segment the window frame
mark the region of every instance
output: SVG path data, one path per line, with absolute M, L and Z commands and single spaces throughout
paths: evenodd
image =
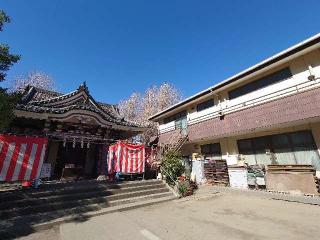
M 236 88 L 232 90 L 228 91 L 228 95 L 229 99 L 230 100 L 243 96 L 250 93 L 267 87 L 272 85 L 286 80 L 292 78 L 293 75 L 291 70 L 289 66 L 286 67 L 281 69 L 262 77 L 243 85 Z
M 200 150 L 202 155 L 207 156 L 218 156 L 222 158 L 222 154 L 221 147 L 220 143 L 208 143 L 210 144 L 206 144 L 200 145 Z M 210 148 L 211 146 L 211 149 L 209 149 L 214 151 L 207 152 L 203 152 L 203 148 L 205 147 L 209 147 Z M 217 149 L 213 149 L 215 148 L 217 147 Z
M 188 111 L 185 110 L 181 111 L 177 113 L 167 117 L 163 119 L 164 124 L 170 123 L 171 122 L 175 122 L 187 117 L 187 112 Z
M 198 112 L 199 112 L 209 108 L 215 106 L 215 103 L 213 98 L 212 98 L 210 99 L 209 99 L 198 104 L 197 103 L 196 110 Z

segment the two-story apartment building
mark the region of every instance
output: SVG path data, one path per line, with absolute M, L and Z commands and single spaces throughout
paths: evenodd
M 244 161 L 250 165 L 259 164 L 312 164 L 320 172 L 320 33 L 271 57 L 239 73 L 164 110 L 149 118 L 159 123 L 159 143 L 169 143 L 182 128 L 188 135 L 188 140 L 181 149 L 183 155 L 190 156 L 194 153 L 200 153 L 208 158 L 226 159 L 229 164 L 236 164 L 239 160 Z

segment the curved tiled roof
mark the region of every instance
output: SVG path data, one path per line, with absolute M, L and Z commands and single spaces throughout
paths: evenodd
M 57 97 L 63 94 L 56 92 L 43 89 L 36 87 L 34 87 L 28 86 L 25 90 L 22 98 L 21 101 L 22 104 L 26 104 L 31 101 L 39 101 L 51 98 Z
M 95 113 L 99 114 L 103 119 L 109 122 L 124 126 L 133 127 L 143 127 L 139 125 L 139 124 L 125 120 L 119 113 L 117 106 L 111 104 L 96 102 L 89 93 L 88 89 L 84 83 L 76 90 L 67 94 L 57 93 L 59 92 L 50 91 L 36 87 L 31 86 L 27 87 L 20 102 L 17 105 L 15 109 L 30 112 L 41 113 L 45 113 L 62 114 L 72 110 L 84 110 Z M 86 98 L 80 101 L 66 102 L 62 102 L 68 100 L 77 95 L 83 94 Z

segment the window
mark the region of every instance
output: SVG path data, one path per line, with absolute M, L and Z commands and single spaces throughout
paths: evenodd
M 174 122 L 175 124 L 175 129 L 181 129 L 186 128 L 187 124 L 187 111 L 182 111 L 180 112 L 175 114 L 164 119 L 164 124 L 175 121 Z
M 187 116 L 187 112 L 186 111 L 182 111 L 180 112 L 175 114 L 168 117 L 164 119 L 164 124 L 174 121 L 179 120 L 186 117 Z
M 244 95 L 257 90 L 268 86 L 273 84 L 287 79 L 293 76 L 292 75 L 292 74 L 289 67 L 283 69 L 278 71 L 259 79 L 244 85 L 228 92 L 230 100 Z
M 196 108 L 198 112 L 204 110 L 213 106 L 214 106 L 214 101 L 215 100 L 212 99 L 208 100 L 197 105 Z
M 220 144 L 218 143 L 213 143 L 215 144 L 210 144 L 202 145 L 200 146 L 201 150 L 201 154 L 206 155 L 210 155 L 217 156 L 221 157 L 221 151 Z
M 300 131 L 298 132 L 286 133 L 282 134 L 272 135 L 254 138 L 238 140 L 237 142 L 238 144 L 239 153 L 244 155 L 246 161 L 249 165 L 262 164 L 268 165 L 269 164 L 273 164 L 272 157 L 276 164 L 310 164 L 314 166 L 317 170 L 320 170 L 320 159 L 311 131 Z M 272 154 L 265 154 L 268 150 Z

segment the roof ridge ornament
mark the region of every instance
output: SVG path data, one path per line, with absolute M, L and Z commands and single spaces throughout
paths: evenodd
M 87 92 L 88 94 L 89 92 L 88 88 L 86 84 L 86 81 L 84 81 L 78 88 L 79 91 L 83 90 Z

